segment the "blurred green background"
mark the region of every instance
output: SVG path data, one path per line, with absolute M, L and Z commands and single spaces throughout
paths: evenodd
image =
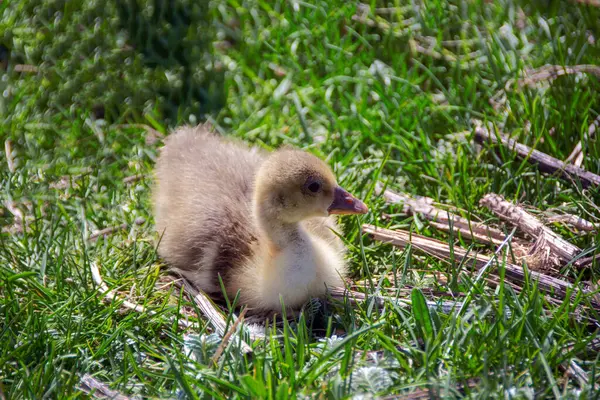
M 216 36 L 207 1 L 140 1 L 136 0 L 116 1 L 4 1 L 0 26 L 3 64 L 5 68 L 20 64 L 33 66 L 37 71 L 31 78 L 12 74 L 3 80 L 3 88 L 6 92 L 1 106 L 4 114 L 14 120 L 24 115 L 39 117 L 52 113 L 77 113 L 83 110 L 110 122 L 141 119 L 144 112 L 153 112 L 161 119 L 173 124 L 178 122 L 204 119 L 206 114 L 220 109 L 224 103 L 223 66 L 215 62 L 212 52 L 212 45 Z

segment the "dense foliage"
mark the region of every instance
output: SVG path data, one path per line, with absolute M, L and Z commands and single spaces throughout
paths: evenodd
M 223 75 L 214 64 L 211 49 L 214 36 L 207 1 L 156 1 L 152 0 L 102 1 L 33 0 L 4 2 L 0 24 L 0 40 L 9 71 L 8 80 L 3 83 L 5 92 L 3 109 L 16 120 L 25 115 L 37 118 L 61 112 L 73 115 L 84 112 L 113 121 L 128 119 L 140 119 L 144 112 L 152 111 L 172 124 L 180 120 L 201 121 L 207 112 L 218 110 L 223 102 Z M 13 69 L 20 64 L 36 67 L 37 73 L 20 75 Z

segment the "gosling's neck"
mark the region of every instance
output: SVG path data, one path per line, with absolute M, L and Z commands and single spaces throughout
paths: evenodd
M 306 233 L 300 222 L 288 222 L 283 220 L 275 208 L 263 205 L 256 204 L 254 208 L 258 227 L 264 234 L 275 250 L 279 251 L 292 246 L 301 246 L 305 244 L 306 240 Z

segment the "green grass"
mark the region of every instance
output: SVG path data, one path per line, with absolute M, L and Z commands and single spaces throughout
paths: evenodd
M 600 357 L 585 350 L 599 329 L 574 317 L 577 302 L 554 305 L 538 289 L 535 281 L 527 282 L 518 294 L 507 285 L 492 289 L 464 273 L 471 265 L 450 264 L 374 242 L 360 233 L 361 222 L 401 228 L 468 248 L 470 243 L 435 230 L 420 218 L 397 215 L 390 221 L 380 217 L 399 212 L 372 193 L 378 179 L 396 190 L 426 196 L 458 208 L 464 217 L 499 222 L 477 203 L 484 194 L 494 192 L 541 210 L 557 208 L 600 222 L 600 192 L 541 173 L 506 150 L 480 149 L 472 143 L 473 118 L 492 124 L 524 143 L 564 160 L 600 112 L 599 81 L 593 75 L 567 76 L 526 89 L 508 91 L 502 108 L 489 103 L 508 80 L 521 78 L 525 70 L 546 65 L 596 64 L 600 58 L 600 9 L 566 1 L 372 2 L 365 5 L 367 19 L 380 22 L 374 27 L 351 18 L 359 12 L 354 2 L 248 1 L 223 0 L 210 5 L 210 19 L 217 46 L 212 67 L 223 70 L 224 107 L 206 117 L 222 132 L 270 149 L 286 143 L 302 147 L 328 160 L 342 184 L 363 197 L 372 209 L 368 216 L 344 220 L 353 279 L 370 281 L 370 294 L 392 286 L 470 293 L 470 306 L 445 315 L 438 309 L 424 307 L 421 292 L 412 292 L 413 309 L 399 308 L 393 301 L 378 310 L 371 300 L 357 307 L 333 303 L 317 316 L 308 313 L 272 335 L 268 343 L 257 341 L 251 356 L 240 356 L 239 342 L 233 339 L 216 366 L 209 360 L 219 343 L 202 317 L 199 330 L 184 332 L 171 320 L 195 309 L 178 290 L 163 287 L 165 271 L 157 255 L 150 200 L 151 173 L 160 142 L 150 144 L 140 122 L 165 133 L 175 125 L 203 119 L 206 109 L 196 95 L 175 90 L 185 88 L 176 72 L 173 91 L 165 94 L 167 66 L 148 63 L 148 51 L 131 32 L 143 28 L 118 23 L 117 7 L 85 2 L 81 13 L 59 1 L 47 3 L 83 23 L 102 13 L 96 31 L 84 25 L 86 45 L 78 49 L 76 30 L 65 20 L 19 21 L 28 1 L 0 2 L 2 41 L 12 52 L 8 70 L 2 74 L 1 141 L 11 140 L 15 172 L 9 171 L 5 153 L 0 156 L 1 201 L 0 276 L 0 391 L 7 398 L 86 398 L 78 389 L 81 376 L 88 373 L 124 394 L 155 398 L 369 398 L 429 388 L 442 397 L 513 398 L 552 397 L 599 398 Z M 91 278 L 89 265 L 96 262 L 108 286 L 156 313 L 123 312 L 120 302 L 106 303 Z M 179 50 L 193 55 L 187 68 L 201 73 L 203 44 L 192 39 L 204 31 L 192 23 Z M 552 228 L 585 251 L 598 252 L 599 234 L 578 235 L 558 225 Z M 584 169 L 600 174 L 600 140 L 586 140 Z M 112 47 L 117 34 L 138 45 L 129 66 Z M 102 44 L 100 69 L 76 59 L 95 40 Z M 595 266 L 583 272 L 567 267 L 564 279 L 598 283 L 600 270 Z M 92 231 L 126 223 L 128 228 L 96 241 L 87 240 Z M 588 383 L 566 375 L 562 368 L 573 360 L 587 374 Z M 21 233 L 8 206 L 12 202 L 25 214 L 27 224 Z M 39 74 L 17 73 L 10 68 L 16 63 L 39 65 Z M 98 100 L 108 112 L 104 124 L 93 121 Z M 159 26 L 152 38 L 169 37 L 168 24 Z M 147 177 L 130 185 L 123 178 L 141 173 Z M 432 278 L 431 271 L 440 271 L 449 283 Z M 127 80 L 123 84 L 116 78 L 122 67 Z M 434 53 L 413 51 L 415 43 Z

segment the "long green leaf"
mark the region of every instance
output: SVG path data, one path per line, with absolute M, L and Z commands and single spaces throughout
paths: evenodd
M 414 288 L 411 293 L 412 307 L 413 315 L 417 324 L 418 329 L 424 340 L 433 336 L 433 325 L 427 304 L 426 300 L 423 294 L 420 289 Z

